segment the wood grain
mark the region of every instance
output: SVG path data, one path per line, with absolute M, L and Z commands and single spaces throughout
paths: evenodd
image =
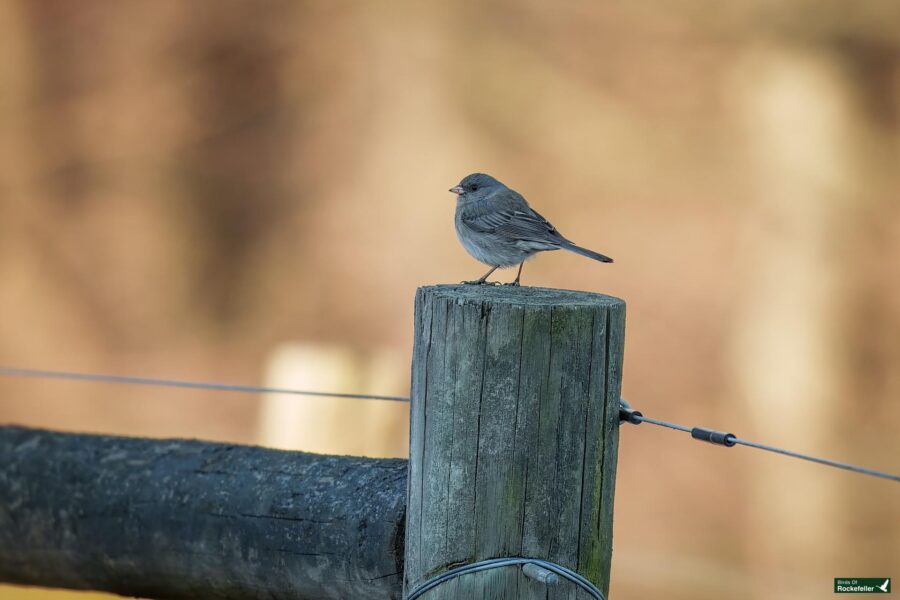
M 0 582 L 105 591 L 129 596 L 178 599 L 257 599 L 292 598 L 304 600 L 393 599 L 400 598 L 407 466 L 404 460 L 337 457 L 183 440 L 160 440 L 67 434 L 13 427 L 0 428 Z
M 548 559 L 577 571 L 608 591 L 612 538 L 612 514 L 618 434 L 618 411 L 624 335 L 624 302 L 610 296 L 550 289 L 489 286 L 433 286 L 417 292 L 413 368 L 405 586 L 408 591 L 431 576 L 458 565 L 492 557 L 523 556 Z M 524 577 L 518 568 L 507 568 L 468 575 L 426 593 L 428 600 L 460 598 L 518 599 L 588 597 L 565 582 L 551 590 Z

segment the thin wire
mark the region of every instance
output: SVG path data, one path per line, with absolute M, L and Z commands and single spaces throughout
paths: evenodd
M 102 374 L 6 367 L 0 366 L 0 376 L 15 377 L 44 378 L 109 383 L 168 387 L 194 389 L 203 389 L 243 393 L 263 393 L 326 397 L 380 400 L 403 402 L 408 402 L 410 398 L 399 396 L 344 393 L 313 391 L 257 386 L 238 385 L 204 382 Z
M 534 564 L 557 574 L 567 579 L 588 593 L 596 600 L 607 600 L 601 591 L 591 582 L 579 574 L 561 565 L 541 559 L 516 557 L 488 559 L 464 565 L 436 575 L 416 587 L 406 596 L 405 600 L 415 600 L 428 591 L 447 581 L 463 575 L 508 566 Z
M 893 481 L 900 482 L 900 476 L 893 474 L 850 464 L 800 453 L 731 436 L 729 438 L 733 443 L 742 445 L 820 464 L 849 471 Z M 633 418 L 640 422 L 644 422 L 685 432 L 692 433 L 692 428 L 665 421 L 654 419 L 636 414 Z
M 692 429 L 691 428 L 668 422 L 659 420 L 642 416 L 638 417 L 640 421 L 685 432 L 691 433 Z
M 863 467 L 859 467 L 836 461 L 812 456 L 738 438 L 731 438 L 735 443 L 750 447 L 767 451 L 820 464 L 876 477 L 884 478 L 890 480 L 900 482 L 900 476 Z

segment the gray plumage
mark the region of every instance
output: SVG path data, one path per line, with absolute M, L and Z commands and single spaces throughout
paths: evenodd
M 458 195 L 455 219 L 455 225 L 458 238 L 467 251 L 476 259 L 492 267 L 490 271 L 478 280 L 469 283 L 484 283 L 489 275 L 498 268 L 519 265 L 519 272 L 513 284 L 518 285 L 524 261 L 539 252 L 563 249 L 603 262 L 613 262 L 611 258 L 577 245 L 566 238 L 549 222 L 530 207 L 522 195 L 490 176 L 482 173 L 467 175 L 459 185 L 449 190 Z

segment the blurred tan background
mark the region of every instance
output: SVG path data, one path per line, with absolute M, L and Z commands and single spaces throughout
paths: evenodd
M 414 293 L 418 285 L 475 278 L 485 270 L 459 247 L 451 224 L 455 198 L 445 191 L 469 171 L 488 171 L 521 192 L 568 236 L 617 260 L 607 267 L 561 252 L 539 256 L 524 270 L 524 284 L 607 292 L 628 301 L 624 396 L 649 416 L 729 430 L 747 438 L 896 472 L 900 465 L 900 2 L 663 0 L 643 2 L 420 2 L 92 0 L 0 0 L 0 365 L 406 395 Z M 900 490 L 897 485 L 741 448 L 724 451 L 648 425 L 622 430 L 611 599 L 810 599 L 831 597 L 834 576 L 900 576 Z M 1 378 L 0 421 L 47 428 L 153 436 L 180 436 L 382 456 L 404 455 L 407 409 L 399 404 L 272 397 Z M 90 596 L 0 587 L 0 600 Z

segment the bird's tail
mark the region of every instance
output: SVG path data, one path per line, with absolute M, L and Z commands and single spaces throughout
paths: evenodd
M 598 261 L 606 263 L 612 263 L 613 259 L 609 257 L 579 246 L 567 241 L 561 243 L 562 248 Z

